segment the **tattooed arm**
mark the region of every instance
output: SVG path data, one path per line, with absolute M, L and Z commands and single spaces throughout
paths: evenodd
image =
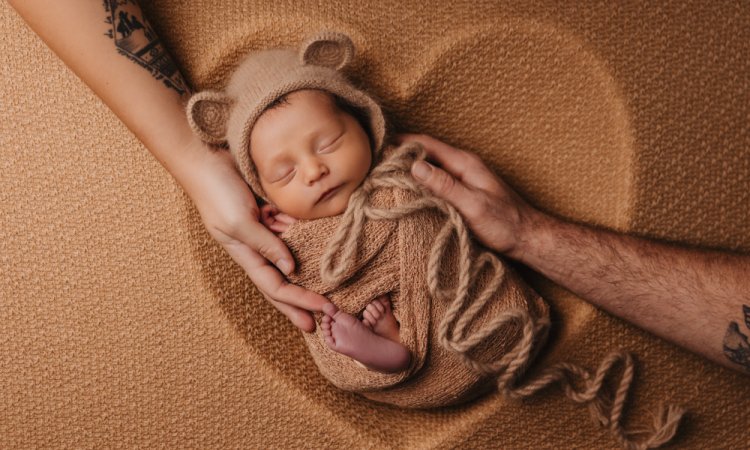
M 119 10 L 110 5 L 124 2 L 83 0 L 52 2 L 41 0 L 11 0 L 11 4 L 28 24 L 78 77 L 85 82 L 140 140 L 178 181 L 183 181 L 194 163 L 206 155 L 204 149 L 195 145 L 183 112 L 183 101 L 188 89 L 161 41 L 156 36 L 137 6 L 129 2 Z M 152 49 L 139 58 L 135 56 L 148 46 Z M 123 23 L 130 17 L 130 31 Z
M 59 1 L 37 0 L 9 0 L 10 4 L 28 24 L 77 76 L 93 90 L 174 177 L 195 203 L 209 232 L 244 269 L 261 292 L 299 328 L 310 331 L 315 328 L 313 318 L 306 310 L 320 311 L 327 301 L 324 297 L 288 283 L 268 260 L 283 268 L 286 260 L 287 271 L 293 268 L 293 258 L 284 243 L 258 222 L 259 212 L 253 195 L 235 168 L 228 152 L 209 149 L 196 138 L 189 126 L 184 109 L 189 89 L 166 48 L 136 2 L 132 0 L 73 0 Z
M 439 164 L 430 166 L 422 182 L 437 195 L 447 200 L 458 209 L 478 239 L 490 248 L 520 261 L 597 306 L 654 334 L 730 368 L 750 374 L 750 255 L 683 248 L 566 222 L 545 214 L 533 208 L 486 168 L 479 158 L 427 136 L 406 134 L 399 139 L 423 142 L 430 160 Z M 416 165 L 411 172 L 419 178 Z

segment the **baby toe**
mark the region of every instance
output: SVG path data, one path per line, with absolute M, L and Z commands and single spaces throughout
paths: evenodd
M 369 305 L 368 308 L 363 312 L 363 316 L 364 320 L 372 323 L 373 325 L 377 320 L 377 319 L 372 313 L 370 310 Z
M 378 304 L 375 302 L 371 302 L 373 303 L 368 304 L 366 308 L 365 312 L 369 312 L 372 316 L 373 318 L 378 319 L 382 316 L 382 313 L 380 309 L 376 306 Z
M 377 299 L 378 301 L 378 305 L 382 307 L 383 308 L 382 310 L 384 314 L 388 314 L 391 310 L 391 303 L 388 297 L 386 296 L 382 296 Z
M 385 309 L 380 299 L 377 299 L 371 303 L 372 306 L 378 310 L 379 313 L 382 314 L 385 312 Z
M 329 316 L 335 316 L 338 311 L 338 308 L 334 304 L 329 302 L 329 303 L 324 304 L 322 309 L 325 314 Z
M 369 314 L 365 315 L 363 310 L 362 314 L 360 314 L 361 318 L 360 316 L 360 322 L 369 327 L 369 326 L 373 325 L 373 322 L 371 321 L 371 317 Z

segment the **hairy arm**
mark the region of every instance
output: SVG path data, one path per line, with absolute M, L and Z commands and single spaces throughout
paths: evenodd
M 750 373 L 750 347 L 747 336 L 750 332 L 750 256 L 722 252 L 683 248 L 561 221 L 539 213 L 524 228 L 518 246 L 510 255 L 597 306 L 654 334 L 730 368 Z
M 563 221 L 534 209 L 488 169 L 477 156 L 423 135 L 404 135 L 400 140 L 414 140 L 423 143 L 432 164 L 423 165 L 424 173 L 420 173 L 418 162 L 412 168 L 412 173 L 435 194 L 450 202 L 462 215 L 476 237 L 487 247 L 520 261 L 595 305 L 654 334 L 727 367 L 750 374 L 750 255 L 683 248 Z

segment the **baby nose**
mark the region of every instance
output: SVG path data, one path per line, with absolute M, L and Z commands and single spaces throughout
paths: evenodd
M 329 173 L 328 167 L 320 161 L 313 159 L 306 164 L 305 169 L 305 178 L 307 183 L 311 184 L 318 180 Z

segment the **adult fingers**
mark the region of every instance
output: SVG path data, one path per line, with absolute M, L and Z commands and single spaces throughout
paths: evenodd
M 283 314 L 298 328 L 307 332 L 313 332 L 315 329 L 315 321 L 309 312 L 300 308 L 275 300 L 264 293 L 264 297 L 276 308 Z
M 324 304 L 328 303 L 327 299 L 321 295 L 288 282 L 275 267 L 269 264 L 265 258 L 243 243 L 237 242 L 225 245 L 227 250 L 235 261 L 244 269 L 258 289 L 273 300 L 301 308 L 310 311 L 321 311 Z
M 504 184 L 486 165 L 478 155 L 454 147 L 427 135 L 417 134 L 402 134 L 396 136 L 396 141 L 401 143 L 411 141 L 415 141 L 421 143 L 425 149 L 429 160 L 436 162 L 438 166 L 451 174 L 454 178 L 470 188 L 486 191 L 496 192 L 507 188 Z
M 232 238 L 242 244 L 244 244 L 267 260 L 271 262 L 282 271 L 286 275 L 290 274 L 294 269 L 294 260 L 288 248 L 281 239 L 276 236 L 258 221 L 254 220 L 235 228 L 235 234 Z M 249 271 L 248 274 L 253 275 Z
M 413 141 L 422 144 L 427 154 L 428 158 L 433 161 L 456 178 L 463 181 L 468 172 L 475 168 L 476 159 L 475 155 L 456 148 L 427 135 L 417 134 L 402 134 L 396 136 L 396 142 L 401 143 Z
M 450 203 L 460 211 L 466 206 L 467 202 L 472 201 L 474 193 L 462 183 L 445 171 L 425 161 L 416 161 L 411 168 L 411 172 L 414 177 L 434 194 Z

